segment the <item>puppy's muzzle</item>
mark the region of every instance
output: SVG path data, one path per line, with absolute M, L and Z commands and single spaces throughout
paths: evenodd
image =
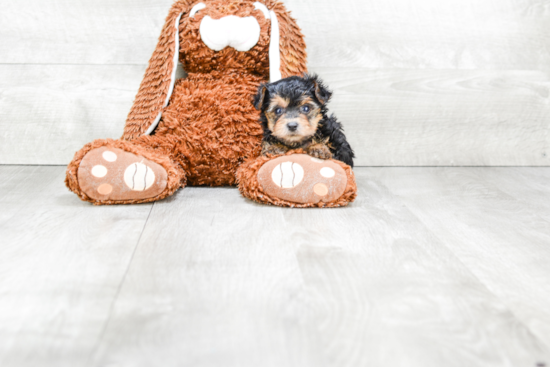
M 238 51 L 246 52 L 253 48 L 259 41 L 261 29 L 256 18 L 251 16 L 243 18 L 231 15 L 233 16 L 227 16 L 217 20 L 212 19 L 210 16 L 205 16 L 201 22 L 200 29 L 200 34 L 203 41 L 209 48 L 216 51 L 220 51 L 228 46 L 232 47 Z

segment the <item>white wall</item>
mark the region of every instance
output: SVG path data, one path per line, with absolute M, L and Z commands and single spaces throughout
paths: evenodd
M 358 165 L 394 166 L 457 165 L 550 165 L 550 1 L 531 0 L 286 0 L 287 7 L 292 10 L 306 36 L 310 69 L 320 74 L 336 92 L 330 109 L 343 121 L 349 139 L 356 151 Z M 0 0 L 0 164 L 66 164 L 83 144 L 96 138 L 120 136 L 128 112 L 172 0 L 27 0 L 23 2 Z

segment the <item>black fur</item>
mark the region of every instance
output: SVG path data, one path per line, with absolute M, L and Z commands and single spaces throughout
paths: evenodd
M 274 137 L 268 127 L 268 120 L 264 113 L 270 104 L 270 100 L 275 94 L 289 99 L 291 106 L 293 101 L 296 101 L 305 94 L 309 95 L 321 108 L 322 119 L 319 123 L 314 139 L 321 141 L 329 138 L 328 145 L 334 159 L 340 160 L 353 168 L 353 159 L 355 155 L 344 134 L 342 126 L 334 115 L 328 116 L 327 104 L 330 100 L 332 93 L 316 75 L 312 75 L 304 74 L 303 77 L 294 76 L 283 79 L 274 83 L 260 85 L 258 92 L 253 101 L 254 105 L 257 109 L 262 111 L 260 120 L 264 133 L 263 141 L 281 143 L 281 141 Z

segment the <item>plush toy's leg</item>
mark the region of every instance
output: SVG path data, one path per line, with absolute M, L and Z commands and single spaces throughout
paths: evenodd
M 174 150 L 174 144 L 168 137 L 160 137 L 149 136 L 128 141 L 105 139 L 97 140 L 88 144 L 75 154 L 74 158 L 67 168 L 66 186 L 83 200 L 99 205 L 143 203 L 159 200 L 171 195 L 179 188 L 185 185 L 186 181 L 185 173 L 177 160 L 171 155 Z
M 279 206 L 304 208 L 309 207 L 340 207 L 345 206 L 354 201 L 357 195 L 357 189 L 354 175 L 351 167 L 337 160 L 321 160 L 307 155 L 300 151 L 295 151 L 282 155 L 269 157 L 261 157 L 242 163 L 237 172 L 237 178 L 239 185 L 239 189 L 244 196 L 257 202 Z

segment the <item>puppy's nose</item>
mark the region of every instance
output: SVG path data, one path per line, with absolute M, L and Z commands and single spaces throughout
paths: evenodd
M 287 124 L 287 126 L 288 130 L 293 132 L 297 130 L 298 126 L 298 123 L 296 122 L 291 122 Z

